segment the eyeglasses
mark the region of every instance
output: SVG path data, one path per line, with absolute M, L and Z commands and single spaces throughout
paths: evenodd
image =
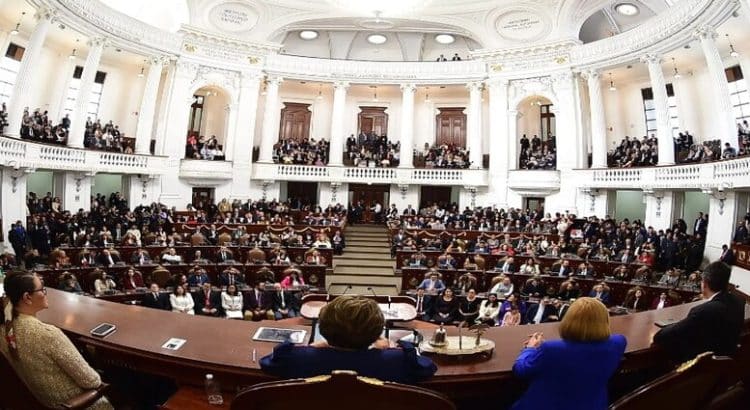
M 31 291 L 29 293 L 41 292 L 45 295 L 47 295 L 47 291 L 46 287 L 42 287 L 42 288 Z

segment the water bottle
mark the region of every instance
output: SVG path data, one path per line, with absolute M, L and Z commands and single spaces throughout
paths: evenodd
M 211 405 L 223 405 L 223 398 L 219 382 L 215 380 L 213 374 L 206 374 L 205 381 L 205 386 L 208 402 Z

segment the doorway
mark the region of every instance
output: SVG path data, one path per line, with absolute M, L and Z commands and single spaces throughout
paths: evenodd
M 435 203 L 444 208 L 448 208 L 451 203 L 452 193 L 452 187 L 448 186 L 422 186 L 420 189 L 420 202 L 419 209 L 429 206 Z
M 312 182 L 297 182 L 289 181 L 287 184 L 287 198 L 289 201 L 292 209 L 301 209 L 305 207 L 310 207 L 311 210 L 315 205 L 319 203 L 318 198 L 318 183 Z
M 389 206 L 390 185 L 366 184 L 349 184 L 349 196 L 353 204 L 359 203 L 361 201 L 363 209 L 362 223 L 375 223 L 375 217 L 374 213 L 371 209 L 375 204 L 376 202 L 380 203 L 384 212 Z
M 524 203 L 525 209 L 533 210 L 541 210 L 543 213 L 544 209 L 545 199 L 542 197 L 524 197 Z
M 208 188 L 201 187 L 197 188 L 192 188 L 192 203 L 195 208 L 201 210 L 208 209 L 208 205 L 214 203 L 214 188 Z
M 358 126 L 359 132 L 369 135 L 382 136 L 387 135 L 388 119 L 388 114 L 384 113 L 387 107 L 374 107 L 362 106 L 358 108 L 362 111 L 358 115 Z

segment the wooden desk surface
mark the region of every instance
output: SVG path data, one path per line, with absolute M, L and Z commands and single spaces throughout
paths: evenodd
M 202 386 L 206 373 L 213 373 L 227 390 L 232 391 L 238 386 L 246 386 L 273 379 L 261 371 L 258 362 L 251 361 L 253 349 L 258 359 L 271 352 L 275 343 L 253 341 L 252 336 L 258 327 L 273 325 L 278 322 L 233 321 L 203 316 L 193 316 L 130 305 L 118 304 L 50 289 L 48 293 L 50 309 L 40 312 L 39 318 L 62 329 L 76 342 L 93 347 L 99 360 L 141 371 L 171 377 L 182 385 Z M 482 382 L 496 383 L 511 378 L 511 370 L 522 343 L 533 332 L 541 331 L 547 339 L 559 338 L 557 323 L 502 328 L 492 327 L 483 336 L 494 341 L 497 347 L 491 360 L 457 362 L 436 358 L 438 369 L 435 377 L 421 384 L 427 387 L 447 391 L 463 392 Z M 628 361 L 642 361 L 655 349 L 650 349 L 652 336 L 659 329 L 653 324 L 657 320 L 684 318 L 695 303 L 611 318 L 612 332 L 625 335 L 628 342 L 624 367 L 636 365 Z M 90 330 L 103 322 L 115 324 L 118 330 L 102 339 L 90 336 Z M 162 350 L 161 345 L 171 337 L 186 339 L 184 346 L 178 351 Z M 310 330 L 309 326 L 284 323 L 284 327 Z M 750 304 L 746 308 L 746 324 L 750 319 Z M 447 330 L 449 335 L 457 334 L 457 330 L 451 326 Z M 424 337 L 431 337 L 431 331 L 427 330 Z M 644 366 L 653 365 L 652 357 Z

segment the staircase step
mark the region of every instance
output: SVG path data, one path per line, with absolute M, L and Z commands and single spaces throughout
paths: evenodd
M 347 266 L 354 267 L 374 267 L 389 268 L 393 269 L 395 266 L 395 262 L 388 260 L 376 260 L 372 259 L 368 260 L 361 260 L 363 259 L 356 260 L 338 259 L 334 261 L 334 268 L 339 267 Z
M 351 266 L 339 266 L 334 269 L 333 275 L 342 275 L 365 276 L 371 276 L 394 277 L 394 271 L 392 267 L 373 267 Z
M 346 236 L 349 237 L 357 236 L 358 237 L 387 237 L 389 233 L 385 232 L 354 232 L 346 231 Z
M 334 261 L 341 259 L 362 260 L 371 260 L 378 259 L 387 260 L 385 259 L 391 260 L 389 252 L 384 250 L 376 251 L 370 249 L 366 249 L 361 251 L 347 251 L 342 255 L 334 257 Z
M 362 241 L 347 241 L 346 248 L 347 250 L 351 248 L 358 247 L 377 247 L 389 250 L 390 252 L 390 246 L 387 242 L 383 242 L 369 241 L 364 240 Z

